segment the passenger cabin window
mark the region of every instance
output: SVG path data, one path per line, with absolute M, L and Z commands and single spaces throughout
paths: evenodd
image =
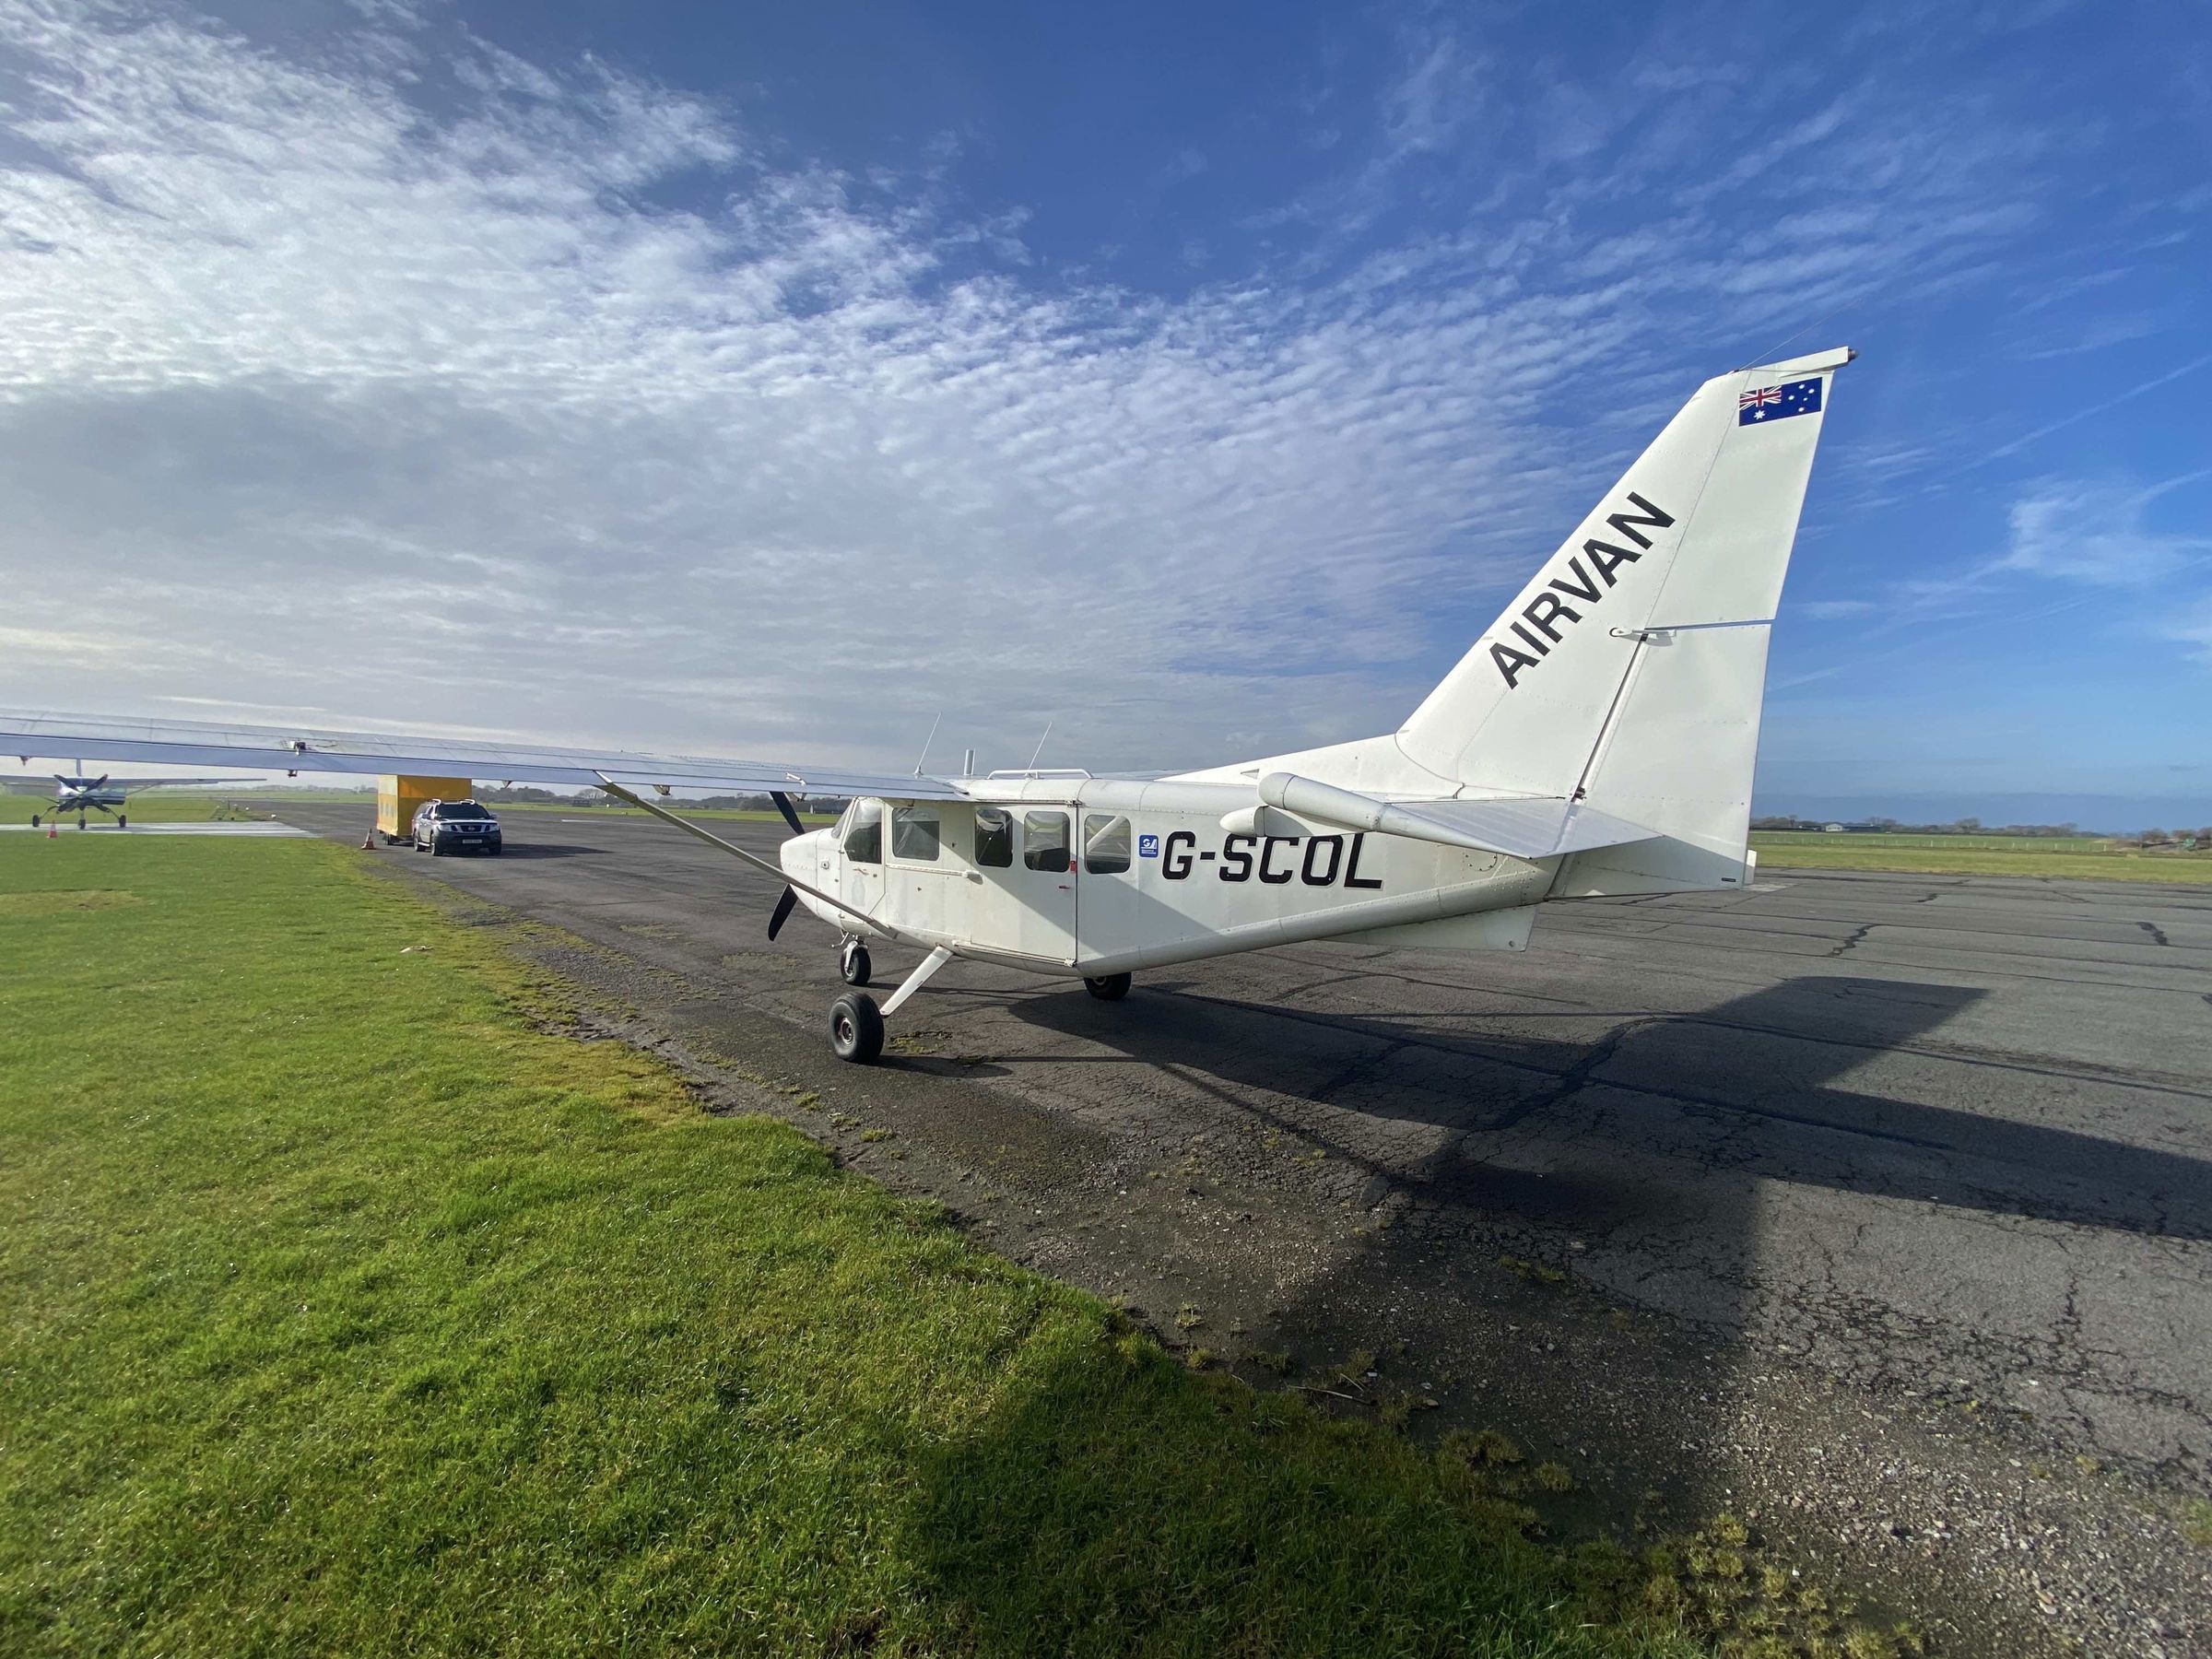
M 1067 814 L 1057 812 L 1032 812 L 1025 814 L 1023 822 L 1024 863 L 1031 870 L 1065 873 L 1072 867 L 1069 851 L 1069 819 Z
M 1000 808 L 984 806 L 976 810 L 975 862 L 980 866 L 1005 868 L 1012 864 L 1014 839 L 1011 814 Z
M 1129 818 L 1120 815 L 1088 814 L 1084 818 L 1085 851 L 1084 855 L 1085 869 L 1089 873 L 1100 875 L 1124 873 L 1129 869 L 1131 861 L 1131 830 Z
M 848 815 L 842 841 L 843 853 L 849 862 L 880 864 L 883 858 L 882 842 L 882 802 L 865 799 L 855 803 Z
M 940 828 L 938 810 L 933 806 L 900 806 L 892 810 L 892 850 L 894 857 L 901 860 L 935 861 L 939 857 Z

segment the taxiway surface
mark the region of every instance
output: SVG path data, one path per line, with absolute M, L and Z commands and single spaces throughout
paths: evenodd
M 1176 1310 L 1226 1359 L 1288 1348 L 1313 1366 L 1365 1347 L 1417 1397 L 1507 1418 L 1571 1460 L 1619 1511 L 1661 1493 L 1747 1509 L 1813 1547 L 1894 1562 L 1899 1597 L 1940 1579 L 1938 1625 L 2020 1652 L 2063 1634 L 2109 1652 L 2212 1652 L 2212 1556 L 2181 1542 L 2177 1506 L 2212 1477 L 2212 888 L 1947 877 L 1771 872 L 1749 893 L 1548 906 L 1525 955 L 1466 955 L 1310 944 L 1158 972 L 1114 1006 L 1065 984 L 956 962 L 894 1019 L 888 1067 L 839 1067 L 818 1028 L 836 987 L 830 932 L 802 914 L 774 946 L 763 935 L 774 883 L 665 828 L 630 818 L 511 812 L 501 860 L 371 853 L 588 940 L 561 964 L 636 1010 L 634 1035 L 670 1040 L 700 1065 L 818 1090 L 839 1111 L 813 1127 L 877 1175 L 947 1197 L 1018 1257 L 1141 1305 L 1173 1337 Z M 361 808 L 296 807 L 286 818 L 344 840 L 359 837 Z M 716 826 L 765 853 L 780 828 Z M 877 951 L 879 995 L 912 960 Z

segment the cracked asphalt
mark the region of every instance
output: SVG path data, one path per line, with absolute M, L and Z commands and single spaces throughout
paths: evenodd
M 1172 1342 L 1204 1345 L 1265 1386 L 1258 1357 L 1288 1354 L 1300 1376 L 1362 1349 L 1428 1424 L 1496 1424 L 1576 1471 L 1581 1490 L 1556 1523 L 1634 1529 L 1732 1508 L 1793 1555 L 1932 1631 L 1947 1653 L 2212 1653 L 2212 1552 L 2188 1535 L 2185 1505 L 2212 1490 L 2212 889 L 2114 883 L 1771 871 L 1748 893 L 1547 906 L 1525 955 L 1465 955 L 1311 944 L 1144 975 L 1126 1002 L 957 962 L 895 1018 L 886 1066 L 839 1066 L 818 1029 L 836 988 L 830 935 L 801 916 L 774 946 L 763 935 L 774 885 L 712 850 L 641 819 L 510 813 L 508 856 L 481 862 L 363 853 L 575 935 L 539 954 L 623 1011 L 611 1028 L 671 1054 L 720 1100 L 790 1116 L 878 1179 L 943 1198 L 1006 1253 L 1133 1304 Z M 363 828 L 360 807 L 291 807 L 288 819 L 351 841 Z M 912 963 L 878 950 L 881 991 Z M 780 831 L 744 825 L 738 838 L 767 851 Z

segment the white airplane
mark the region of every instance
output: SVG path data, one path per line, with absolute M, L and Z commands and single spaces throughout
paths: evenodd
M 866 1063 L 881 1053 L 885 1020 L 956 956 L 1084 981 L 1094 996 L 1121 999 L 1136 971 L 1294 942 L 1343 938 L 1401 947 L 1516 950 L 1525 947 L 1539 905 L 1587 898 L 1742 888 L 1755 865 L 1747 836 L 1768 644 L 1834 372 L 1855 354 L 1837 348 L 1707 381 L 1401 727 L 1381 736 L 1157 779 L 1034 770 L 956 778 L 883 776 L 747 761 L 459 743 L 441 739 L 47 715 L 0 715 L 0 746 L 116 759 L 340 772 L 417 772 L 600 787 L 786 882 L 768 927 L 774 937 L 797 903 L 839 931 L 845 993 L 830 1007 L 829 1033 L 840 1057 Z M 774 861 L 733 844 L 653 800 L 684 788 L 770 790 L 794 831 Z M 926 953 L 880 1008 L 865 992 L 877 939 Z M 802 832 L 790 795 L 855 796 L 835 828 Z
M 12 793 L 42 793 L 49 787 L 55 789 L 54 804 L 49 815 L 33 814 L 29 821 L 33 829 L 41 827 L 42 815 L 56 820 L 75 812 L 79 829 L 87 828 L 87 812 L 97 811 L 114 818 L 118 828 L 127 828 L 126 804 L 130 795 L 152 789 L 260 782 L 257 777 L 145 777 L 113 778 L 104 773 L 97 778 L 83 775 L 83 759 L 76 760 L 80 775 L 24 773 L 0 775 L 0 784 Z

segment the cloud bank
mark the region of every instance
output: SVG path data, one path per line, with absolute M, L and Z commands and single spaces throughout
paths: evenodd
M 8 702 L 428 721 L 601 743 L 904 762 L 941 711 L 940 756 L 972 744 L 985 764 L 1018 764 L 1053 715 L 1053 760 L 1170 767 L 1389 726 L 1700 375 L 1733 366 L 1712 355 L 1905 273 L 1928 287 L 1968 274 L 2034 212 L 1984 176 L 2020 154 L 1994 131 L 1929 152 L 1903 143 L 1864 91 L 1811 99 L 1785 76 L 1738 87 L 1743 121 L 1768 135 L 1709 175 L 1688 166 L 1701 140 L 1665 63 L 1602 105 L 1557 75 L 1485 87 L 1490 55 L 1427 36 L 1374 112 L 1374 139 L 1277 221 L 1317 229 L 1293 251 L 1172 299 L 1043 267 L 1020 241 L 1020 206 L 964 206 L 942 154 L 861 176 L 791 157 L 735 109 L 596 62 L 534 63 L 400 9 L 285 51 L 179 13 L 30 0 L 0 13 L 0 509 L 9 602 L 0 688 Z M 1575 123 L 1576 143 L 1538 146 L 1512 191 L 1468 194 L 1404 232 L 1369 232 L 1442 151 L 1492 143 L 1514 100 Z M 1741 256 L 1746 215 L 1761 225 L 1761 257 Z M 1695 350 L 1654 358 L 1662 333 Z

